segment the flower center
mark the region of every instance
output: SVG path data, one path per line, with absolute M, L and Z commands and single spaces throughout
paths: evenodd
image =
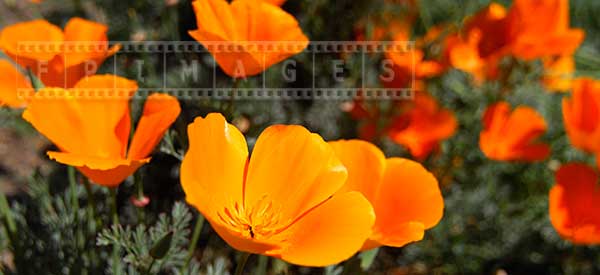
M 267 196 L 263 196 L 257 203 L 250 207 L 246 208 L 237 202 L 232 203 L 230 207 L 224 207 L 222 211 L 216 212 L 221 221 L 235 229 L 245 237 L 260 239 L 268 238 L 278 232 L 281 227 L 280 221 L 281 217 L 281 207 L 274 207 L 273 202 L 267 199 Z

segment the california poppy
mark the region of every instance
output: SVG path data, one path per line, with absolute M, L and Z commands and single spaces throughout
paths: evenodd
M 68 88 L 72 87 L 83 77 L 94 74 L 107 57 L 111 56 L 120 49 L 119 45 L 109 48 L 106 33 L 108 29 L 105 25 L 78 18 L 73 18 L 67 22 L 64 32 L 58 27 L 44 20 L 36 20 L 14 24 L 4 28 L 0 34 L 0 47 L 5 54 L 25 69 L 29 69 L 48 87 L 57 87 Z
M 505 102 L 499 102 L 492 105 L 487 108 L 483 117 L 483 129 L 480 135 L 479 145 L 484 154 L 491 159 L 505 161 L 537 161 L 545 159 L 550 153 L 550 146 L 537 140 L 546 131 L 547 127 L 546 123 L 542 116 L 532 108 L 525 106 L 519 106 L 511 111 L 510 105 Z
M 236 78 L 241 78 L 258 74 L 275 64 L 304 50 L 309 42 L 307 38 L 303 33 L 294 17 L 275 5 L 261 1 L 245 0 L 235 0 L 229 4 L 226 0 L 197 0 L 192 3 L 196 16 L 198 29 L 188 32 L 192 37 L 204 45 L 213 56 L 226 74 Z
M 401 102 L 399 108 L 404 109 L 401 114 L 397 116 L 392 124 L 389 128 L 388 133 L 391 139 L 397 143 L 407 147 L 413 156 L 420 159 L 424 158 L 432 152 L 438 145 L 442 141 L 450 137 L 455 133 L 457 126 L 457 122 L 454 115 L 451 111 L 441 107 L 433 97 L 423 92 L 415 92 L 414 100 Z
M 372 144 L 362 140 L 342 140 L 330 143 L 337 155 L 348 170 L 348 178 L 345 186 L 338 192 L 359 191 L 371 202 L 375 211 L 376 218 L 372 233 L 368 240 L 363 246 L 363 250 L 374 248 L 382 245 L 387 246 L 401 247 L 408 243 L 418 241 L 423 238 L 425 230 L 433 227 L 442 219 L 444 204 L 436 178 L 417 162 L 401 158 L 390 158 L 386 159 L 382 151 Z
M 508 28 L 506 21 L 507 11 L 503 6 L 497 3 L 490 3 L 489 5 L 472 16 L 466 19 L 464 25 L 463 35 L 470 37 L 475 32 L 479 36 L 477 46 L 479 55 L 485 59 L 499 55 L 506 54 L 506 48 L 509 43 Z
M 600 140 L 600 82 L 587 78 L 582 78 L 574 80 L 571 98 L 563 97 L 562 104 L 562 109 L 564 125 L 569 139 L 572 145 L 584 151 L 592 153 L 596 153 L 600 152 L 600 143 L 597 141 Z
M 131 124 L 130 117 L 129 100 L 134 94 L 138 87 L 135 81 L 111 75 L 97 75 L 82 79 L 74 88 L 66 90 L 61 88 L 42 88 L 31 99 L 22 116 L 59 148 L 59 152 L 52 151 L 48 152 L 49 157 L 61 163 L 73 166 L 95 183 L 110 187 L 115 187 L 142 165 L 150 161 L 148 156 L 159 142 L 165 132 L 179 114 L 180 108 L 176 98 L 162 94 L 154 94 L 148 97 L 131 143 L 129 141 Z
M 600 189 L 598 185 L 598 176 L 596 171 L 587 165 L 575 163 L 570 163 L 561 166 L 555 175 L 556 185 L 550 190 L 549 197 L 549 211 L 551 223 L 558 233 L 564 238 L 578 244 L 600 244 Z
M 542 80 L 543 85 L 550 91 L 555 92 L 566 92 L 571 89 L 574 76 L 575 68 L 575 62 L 573 56 L 569 55 L 565 55 L 566 56 L 547 57 L 543 59 L 544 73 Z
M 347 171 L 329 145 L 319 135 L 308 132 L 304 127 L 279 125 L 267 127 L 258 138 L 250 158 L 246 141 L 240 131 L 226 121 L 222 115 L 213 113 L 204 118 L 198 117 L 188 128 L 190 146 L 181 166 L 181 180 L 187 201 L 201 212 L 220 236 L 230 245 L 237 250 L 280 258 L 291 263 L 306 266 L 326 266 L 345 260 L 358 251 L 369 236 L 375 219 L 373 209 L 367 199 L 358 192 L 337 192 L 345 183 Z
M 13 64 L 6 60 L 0 60 L 0 106 L 7 106 L 15 108 L 20 108 L 26 106 L 26 101 L 25 99 L 27 95 L 32 93 L 33 91 L 29 80 L 22 75 Z
M 515 0 L 507 15 L 507 24 L 508 38 L 510 41 L 510 50 L 513 55 L 528 60 L 547 56 L 562 55 L 571 55 L 583 41 L 584 35 L 583 30 L 570 28 L 569 23 L 569 0 Z

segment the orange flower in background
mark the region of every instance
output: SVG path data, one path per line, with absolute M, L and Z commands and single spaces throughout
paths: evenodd
M 464 25 L 464 35 L 471 37 L 475 32 L 478 37 L 477 46 L 479 55 L 484 59 L 495 56 L 505 54 L 508 43 L 508 31 L 506 21 L 507 11 L 503 6 L 497 3 L 492 3 L 471 17 L 467 18 Z
M 277 6 L 281 6 L 282 4 L 286 2 L 286 0 L 261 0 L 266 2 L 269 3 L 270 3 Z
M 108 29 L 105 25 L 78 18 L 73 18 L 67 22 L 64 32 L 58 27 L 44 20 L 37 20 L 14 24 L 3 29 L 0 35 L 0 49 L 13 60 L 25 69 L 29 69 L 48 87 L 57 87 L 68 88 L 72 87 L 83 77 L 94 74 L 106 58 L 112 55 L 120 49 L 119 45 L 109 48 L 106 33 Z
M 571 163 L 561 166 L 555 175 L 556 185 L 550 190 L 549 197 L 549 211 L 551 223 L 558 233 L 564 238 L 578 244 L 600 244 L 600 189 L 598 185 L 598 176 L 595 170 L 588 166 L 583 164 Z
M 148 97 L 136 129 L 130 144 L 129 140 L 131 124 L 129 100 L 138 88 L 136 82 L 112 75 L 100 75 L 84 78 L 71 89 L 51 88 L 40 89 L 31 99 L 22 117 L 59 148 L 60 152 L 48 151 L 50 158 L 67 165 L 73 166 L 95 183 L 109 187 L 115 187 L 133 173 L 142 165 L 150 161 L 149 155 L 162 138 L 165 132 L 178 116 L 180 111 L 179 104 L 175 98 L 162 94 L 154 94 Z
M 29 80 L 22 75 L 13 64 L 6 60 L 0 60 L 0 83 L 2 83 L 0 86 L 0 107 L 7 106 L 14 108 L 20 108 L 25 106 L 26 104 L 25 98 L 21 98 L 19 95 L 19 91 L 24 95 L 31 94 L 33 91 Z
M 466 41 L 458 35 L 449 36 L 446 40 L 447 53 L 449 64 L 453 67 L 468 73 L 472 75 L 476 83 L 480 84 L 486 78 L 486 62 L 480 55 L 478 47 L 479 42 L 481 39 L 480 33 L 474 31 L 469 33 L 469 36 Z
M 513 55 L 527 60 L 548 56 L 561 55 L 571 55 L 579 46 L 583 40 L 584 36 L 584 31 L 580 29 L 571 29 L 569 21 L 569 0 L 515 0 L 507 16 L 508 39 L 511 41 L 510 47 Z
M 368 240 L 363 246 L 363 251 L 383 245 L 388 246 L 401 247 L 409 243 L 421 240 L 424 235 L 424 231 L 433 227 L 442 219 L 444 203 L 436 178 L 420 164 L 407 159 L 397 158 L 390 158 L 386 159 L 382 151 L 372 144 L 362 140 L 342 140 L 330 143 L 337 155 L 348 170 L 348 178 L 344 187 L 338 192 L 359 191 L 371 202 L 375 211 L 376 218 L 372 233 Z
M 571 98 L 563 98 L 562 103 L 562 107 L 564 126 L 571 144 L 575 147 L 587 152 L 596 153 L 600 152 L 600 119 L 600 82 L 592 79 L 585 78 L 577 79 L 573 82 L 573 88 Z
M 416 92 L 413 101 L 402 102 L 400 108 L 405 108 L 404 113 L 398 116 L 390 127 L 388 134 L 393 141 L 407 147 L 412 155 L 419 159 L 423 159 L 435 149 L 436 149 L 440 142 L 450 137 L 455 133 L 457 126 L 457 122 L 453 113 L 449 110 L 442 108 L 433 97 L 423 92 Z
M 304 50 L 309 42 L 307 38 L 302 32 L 295 18 L 277 6 L 260 1 L 244 0 L 235 0 L 229 4 L 226 0 L 197 0 L 192 3 L 196 14 L 198 29 L 188 32 L 192 37 L 204 45 L 213 56 L 225 73 L 232 77 L 239 78 L 259 74 L 271 66 L 292 56 Z
M 218 234 L 231 246 L 237 250 L 280 258 L 291 263 L 306 266 L 326 266 L 343 261 L 358 251 L 369 236 L 375 219 L 373 209 L 367 199 L 358 192 L 337 192 L 346 182 L 347 172 L 331 148 L 319 135 L 310 133 L 304 127 L 278 125 L 267 128 L 258 138 L 250 159 L 246 141 L 240 131 L 226 121 L 222 115 L 213 113 L 204 118 L 198 117 L 188 128 L 190 146 L 181 166 L 181 182 L 186 195 L 186 200 L 204 215 Z
M 503 161 L 537 161 L 545 159 L 550 153 L 550 146 L 537 140 L 547 129 L 546 123 L 542 116 L 532 108 L 525 106 L 519 106 L 511 112 L 511 108 L 509 104 L 505 102 L 498 102 L 488 107 L 485 112 L 483 119 L 484 128 L 480 134 L 479 144 L 481 149 L 486 156 L 491 159 Z
M 573 56 L 569 55 L 564 55 L 566 56 L 549 57 L 543 59 L 544 73 L 542 80 L 543 85 L 550 91 L 561 92 L 567 92 L 571 89 L 575 71 L 575 62 Z

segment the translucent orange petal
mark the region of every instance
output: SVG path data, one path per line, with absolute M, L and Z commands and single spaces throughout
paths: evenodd
M 233 77 L 244 77 L 258 74 L 274 64 L 302 51 L 308 44 L 308 40 L 299 27 L 295 18 L 278 7 L 274 5 L 260 1 L 248 0 L 238 0 L 229 4 L 224 0 L 211 0 L 209 1 L 195 1 L 193 5 L 197 19 L 198 29 L 189 32 L 192 37 L 207 47 L 225 73 Z M 287 41 L 293 41 L 290 47 L 282 47 L 283 43 L 270 43 L 276 50 L 265 50 L 247 41 L 264 41 L 268 42 Z M 228 49 L 238 49 L 232 51 Z
M 188 202 L 195 207 L 206 217 L 215 221 L 219 220 L 217 212 L 236 203 L 241 204 L 242 200 L 244 176 L 248 155 L 248 148 L 242 133 L 232 125 L 227 123 L 224 117 L 220 114 L 212 113 L 205 118 L 197 117 L 193 123 L 188 126 L 189 149 L 185 156 L 181 166 L 181 183 Z
M 549 209 L 550 219 L 554 227 L 562 237 L 578 244 L 600 244 L 600 192 L 598 186 L 598 176 L 592 168 L 582 164 L 571 163 L 562 166 L 555 174 L 556 180 L 556 184 L 551 190 L 549 194 Z
M 281 220 L 292 220 L 327 199 L 344 185 L 347 174 L 346 170 L 331 147 L 319 135 L 311 133 L 302 126 L 291 126 L 277 125 L 269 127 L 259 136 L 254 148 L 249 164 L 244 196 L 246 208 L 250 208 L 262 201 L 269 201 L 273 203 L 274 209 L 280 209 Z
M 11 56 L 17 63 L 22 64 L 18 59 L 22 58 L 40 61 L 49 61 L 61 52 L 61 46 L 64 39 L 62 30 L 58 27 L 44 20 L 35 20 L 26 22 L 19 23 L 5 27 L 0 34 L 0 46 L 7 55 Z M 40 47 L 24 48 L 19 48 L 19 45 L 25 46 L 25 43 L 30 44 L 33 42 L 43 42 L 39 45 L 33 45 Z
M 288 229 L 284 234 L 289 235 L 286 239 L 286 246 L 282 251 L 272 252 L 284 260 L 294 264 L 306 266 L 325 266 L 335 264 L 348 259 L 358 251 L 371 233 L 371 228 L 375 219 L 372 207 L 366 198 L 357 192 L 351 192 L 336 195 L 304 216 Z
M 139 121 L 127 154 L 128 158 L 137 159 L 146 157 L 151 153 L 154 148 L 160 141 L 166 131 L 179 115 L 181 109 L 179 103 L 176 98 L 166 94 L 160 94 L 156 93 L 149 96 L 145 103 L 142 116 Z
M 349 191 L 359 191 L 370 201 L 374 201 L 379 187 L 382 181 L 385 168 L 385 157 L 382 151 L 374 145 L 368 142 L 359 140 L 339 140 L 341 141 L 329 142 L 336 154 L 348 171 L 348 177 L 344 186 L 339 192 L 341 193 Z
M 599 148 L 597 140 L 600 138 L 600 107 L 600 82 L 587 78 L 580 78 L 573 81 L 573 88 L 571 98 L 564 97 L 562 103 L 562 108 L 564 125 L 570 142 L 574 146 L 582 150 L 589 152 L 597 152 Z
M 23 108 L 26 104 L 26 96 L 33 93 L 33 90 L 29 81 L 23 74 L 17 70 L 13 64 L 6 60 L 0 60 L 0 106 L 4 106 L 4 105 L 15 108 Z
M 116 187 L 137 170 L 142 165 L 149 162 L 151 158 L 136 160 L 116 159 L 100 158 L 93 156 L 87 156 L 76 154 L 57 152 L 48 152 L 48 156 L 52 159 L 58 162 L 75 167 L 93 182 L 108 187 Z
M 373 239 L 381 244 L 389 246 L 402 246 L 411 241 L 417 241 L 422 234 L 422 230 L 431 228 L 439 222 L 443 215 L 444 203 L 437 181 L 434 176 L 425 169 L 421 164 L 407 159 L 395 158 L 386 159 L 386 167 L 384 177 L 379 189 L 377 198 L 373 205 L 377 216 L 374 228 Z
M 91 60 L 105 56 L 109 49 L 106 35 L 108 28 L 106 25 L 76 17 L 69 20 L 66 25 L 64 31 L 65 44 L 64 61 L 64 66 L 69 67 L 83 62 L 87 60 Z

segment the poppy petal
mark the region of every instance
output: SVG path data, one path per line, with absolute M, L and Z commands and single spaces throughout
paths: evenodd
M 379 190 L 377 199 L 372 203 L 377 215 L 374 231 L 375 240 L 387 246 L 403 246 L 409 241 L 417 241 L 416 237 L 421 236 L 420 230 L 432 228 L 439 222 L 443 216 L 444 202 L 436 178 L 420 164 L 412 160 L 397 158 L 386 159 L 386 167 L 383 180 Z M 422 223 L 422 227 L 416 223 Z
M 236 203 L 242 203 L 243 186 L 245 171 L 248 155 L 248 148 L 244 137 L 239 130 L 227 122 L 221 114 L 211 113 L 204 118 L 198 117 L 188 127 L 189 147 L 181 166 L 181 183 L 188 202 L 195 207 L 206 217 L 214 221 L 218 220 L 217 212 Z
M 104 186 L 111 187 L 117 186 L 136 171 L 141 166 L 149 162 L 150 158 L 138 160 L 114 159 L 110 159 L 86 156 L 69 153 L 57 152 L 48 152 L 48 156 L 52 159 L 60 163 L 75 167 L 93 182 Z
M 280 257 L 284 260 L 294 264 L 308 266 L 325 266 L 335 264 L 348 259 L 358 251 L 371 233 L 371 228 L 375 219 L 375 215 L 369 201 L 358 192 L 350 192 L 336 195 L 306 214 L 288 229 L 284 234 L 289 234 L 286 242 L 288 246 L 280 252 Z
M 24 22 L 5 27 L 0 34 L 0 48 L 16 62 L 22 65 L 19 59 L 21 58 L 39 61 L 49 61 L 61 52 L 61 47 L 64 37 L 62 30 L 58 27 L 45 20 L 34 20 L 32 21 Z M 37 42 L 44 41 L 44 44 L 39 47 L 19 47 L 20 44 L 31 42 Z
M 249 165 L 244 197 L 245 207 L 249 208 L 266 200 L 273 204 L 277 208 L 281 208 L 282 220 L 288 219 L 292 220 L 327 199 L 342 187 L 346 179 L 347 173 L 345 168 L 337 158 L 332 148 L 319 135 L 311 133 L 302 126 L 292 126 L 276 125 L 266 128 L 258 138 L 253 150 Z
M 561 236 L 575 243 L 584 244 L 596 244 L 600 243 L 600 207 L 598 207 L 600 200 L 600 190 L 598 187 L 598 175 L 592 168 L 582 164 L 572 163 L 561 166 L 555 175 L 556 185 L 551 188 L 549 195 L 549 213 L 552 224 Z
M 380 184 L 383 178 L 386 163 L 384 154 L 381 150 L 371 143 L 359 140 L 339 140 L 341 141 L 329 142 L 336 154 L 348 171 L 348 177 L 344 186 L 338 193 L 343 193 L 349 191 L 359 191 L 370 201 L 375 201 L 376 195 Z
M 151 94 L 145 102 L 143 113 L 138 123 L 135 133 L 131 142 L 127 156 L 132 159 L 138 159 L 146 157 L 151 153 L 154 148 L 160 141 L 167 130 L 176 119 L 181 111 L 179 103 L 176 98 L 165 94 Z
M 15 66 L 6 60 L 0 60 L 0 106 L 4 105 L 15 108 L 20 108 L 26 106 L 26 98 L 21 97 L 33 94 L 33 90 L 30 83 L 26 77 L 17 70 Z

